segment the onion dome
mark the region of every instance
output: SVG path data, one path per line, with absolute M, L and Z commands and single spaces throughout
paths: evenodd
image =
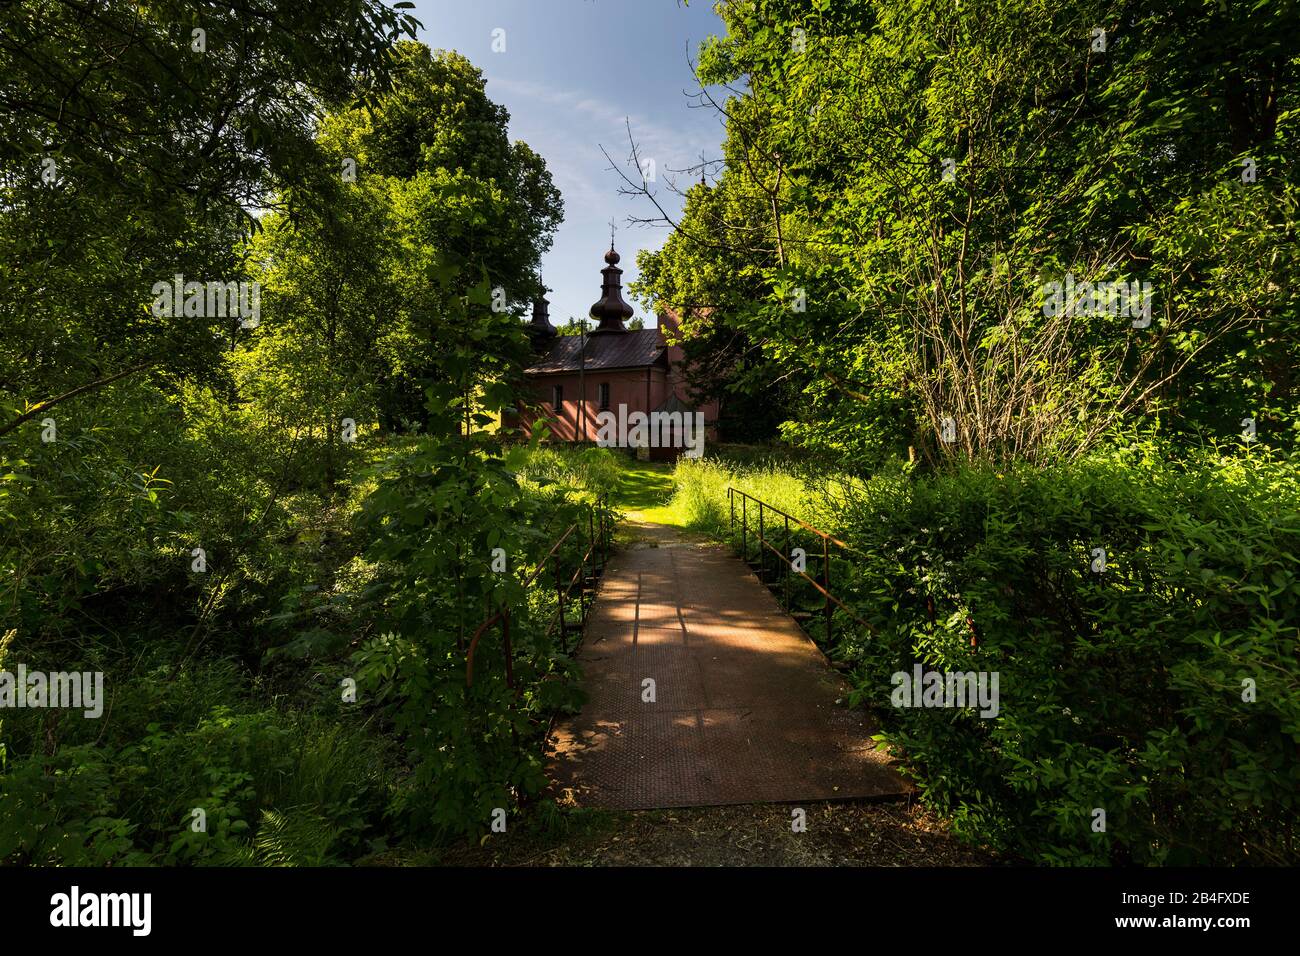
M 627 332 L 623 322 L 633 316 L 634 310 L 622 297 L 620 278 L 623 270 L 617 267 L 620 257 L 611 242 L 610 250 L 603 256 L 607 266 L 601 270 L 603 279 L 600 299 L 592 305 L 589 314 L 599 324 L 591 331 L 590 335 Z
M 534 300 L 532 317 L 527 327 L 527 332 L 535 349 L 542 350 L 548 348 L 550 344 L 557 336 L 558 332 L 549 319 L 549 302 L 543 294 Z

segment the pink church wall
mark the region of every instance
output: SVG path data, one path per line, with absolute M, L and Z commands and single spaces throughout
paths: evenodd
M 562 441 L 596 441 L 598 428 L 597 416 L 601 410 L 599 402 L 599 387 L 603 382 L 610 385 L 610 409 L 616 411 L 620 404 L 625 404 L 629 411 L 653 409 L 667 398 L 666 376 L 663 368 L 587 372 L 582 378 L 576 373 L 537 376 L 530 380 L 534 402 L 541 404 L 540 416 L 549 419 L 552 439 Z M 539 414 L 525 409 L 520 413 L 520 423 L 526 435 L 531 435 L 531 426 Z M 557 410 L 551 407 L 553 388 L 556 384 L 563 388 L 563 407 Z M 585 402 L 582 394 L 585 389 Z
M 668 345 L 669 370 L 658 366 L 635 369 L 589 371 L 581 377 L 576 373 L 539 375 L 530 378 L 533 401 L 539 405 L 538 409 L 525 408 L 506 422 L 508 428 L 518 427 L 525 436 L 530 436 L 534 422 L 540 417 L 550 420 L 551 440 L 596 442 L 599 426 L 599 386 L 603 383 L 610 385 L 609 408 L 616 413 L 620 405 L 626 405 L 629 413 L 635 411 L 650 412 L 662 405 L 673 392 L 685 403 L 704 413 L 706 445 L 718 441 L 717 422 L 720 404 L 715 400 L 696 405 L 678 369 L 683 355 L 680 346 Z M 675 458 L 681 451 L 676 448 L 650 448 L 650 457 L 659 460 Z M 661 339 L 665 330 L 670 334 L 676 329 L 675 317 L 670 314 L 660 314 Z M 563 388 L 563 405 L 559 410 L 552 409 L 551 403 L 555 384 Z

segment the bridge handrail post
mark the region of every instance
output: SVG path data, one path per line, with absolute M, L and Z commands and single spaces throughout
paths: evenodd
M 831 579 L 829 549 L 829 541 L 823 537 L 824 577 L 824 585 L 826 590 L 825 607 L 826 641 L 828 648 L 831 644 L 833 624 L 833 612 L 830 595 L 831 589 Z
M 747 560 L 747 497 L 742 491 L 742 550 L 741 554 L 742 560 Z

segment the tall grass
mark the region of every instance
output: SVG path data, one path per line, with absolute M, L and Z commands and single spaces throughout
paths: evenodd
M 841 495 L 840 485 L 849 481 L 846 477 L 833 474 L 812 474 L 792 463 L 773 461 L 746 463 L 722 457 L 697 459 L 679 459 L 674 474 L 674 491 L 670 506 L 677 524 L 718 537 L 727 537 L 730 524 L 730 508 L 727 489 L 733 487 L 824 530 L 833 530 L 836 520 L 834 503 Z
M 575 448 L 553 445 L 521 446 L 510 449 L 506 456 L 506 465 L 526 480 L 540 486 L 559 485 L 593 494 L 603 493 L 617 486 L 622 469 L 616 453 L 606 448 L 591 447 Z

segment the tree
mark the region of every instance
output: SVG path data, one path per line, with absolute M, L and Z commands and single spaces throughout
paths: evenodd
M 557 327 L 558 334 L 562 336 L 579 336 L 585 334 L 590 331 L 592 324 L 589 320 L 576 318 L 571 316 L 565 324 Z
M 439 313 L 414 306 L 430 274 L 412 274 L 411 261 L 442 276 L 457 273 L 451 291 L 462 296 L 485 282 L 492 293 L 492 308 L 501 315 L 519 316 L 539 290 L 538 267 L 562 215 L 563 205 L 544 162 L 524 143 L 507 140 L 508 111 L 486 98 L 482 73 L 458 53 L 431 50 L 416 42 L 401 42 L 393 50 L 392 89 L 363 108 L 331 113 L 322 124 L 321 146 L 340 161 L 354 159 L 358 182 L 380 182 L 400 241 L 392 265 L 394 328 L 391 339 L 380 339 L 379 418 L 387 429 L 425 421 L 424 391 L 436 368 L 434 353 L 449 332 L 454 337 L 465 330 L 443 330 Z
M 47 412 L 57 404 L 150 368 L 174 377 L 202 377 L 216 362 L 214 333 L 229 332 L 227 323 L 148 314 L 154 284 L 180 273 L 192 281 L 243 279 L 238 239 L 257 226 L 252 209 L 326 175 L 311 134 L 320 103 L 337 103 L 384 88 L 391 40 L 419 24 L 374 0 L 312 0 L 308 3 L 250 0 L 197 13 L 184 3 L 135 4 L 118 0 L 94 5 L 66 0 L 9 4 L 0 15 L 0 201 L 0 249 L 11 270 L 0 297 L 3 404 L 11 411 L 0 424 L 0 435 Z
M 1271 5 L 1249 19 L 1191 0 L 1137 10 L 1122 4 L 1076 1 L 1045 14 L 1036 3 L 944 5 L 761 1 L 720 6 L 729 34 L 700 50 L 701 100 L 724 114 L 728 133 L 715 195 L 688 203 L 673 240 L 643 264 L 643 292 L 665 300 L 727 301 L 742 282 L 741 302 L 706 318 L 754 340 L 783 376 L 809 373 L 800 404 L 809 421 L 786 426 L 791 436 L 826 440 L 871 461 L 911 444 L 929 456 L 1068 458 L 1133 428 L 1175 427 L 1235 439 L 1242 417 L 1258 415 L 1276 441 L 1295 425 L 1297 348 L 1280 331 L 1295 320 L 1294 166 L 1297 41 L 1297 10 Z M 1043 308 L 1046 284 L 1069 276 L 1080 283 L 1151 283 L 1152 322 L 1138 327 L 1093 302 L 1051 315 Z M 628 189 L 649 196 L 648 184 L 629 176 Z M 726 263 L 710 273 L 700 262 Z

